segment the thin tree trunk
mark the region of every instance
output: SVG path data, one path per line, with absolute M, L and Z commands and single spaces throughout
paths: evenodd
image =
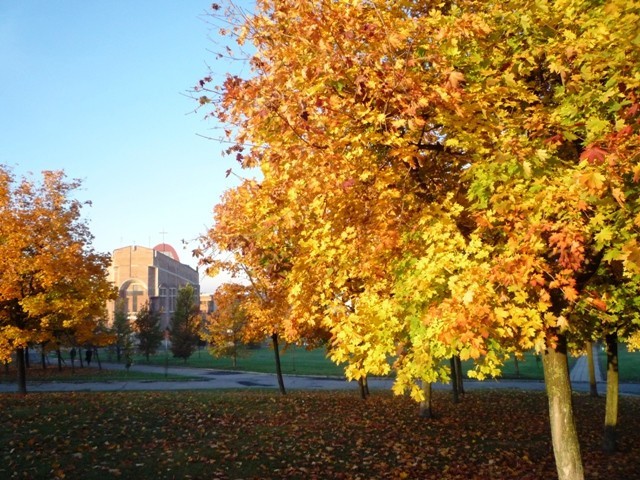
M 597 384 L 595 374 L 595 368 L 593 352 L 593 343 L 590 341 L 586 342 L 587 359 L 589 376 L 590 388 L 590 395 L 593 397 L 598 397 Z
M 458 389 L 459 394 L 464 395 L 465 393 L 464 386 L 462 369 L 461 360 L 458 354 L 455 357 L 456 377 L 457 375 Z
M 579 442 L 573 412 L 572 395 L 567 358 L 567 351 L 566 338 L 562 335 L 558 335 L 557 344 L 554 350 L 549 349 L 543 356 L 543 369 L 549 405 L 549 414 L 554 455 L 559 480 L 584 480 L 584 475 Z
M 62 371 L 62 364 L 63 360 L 61 355 L 61 351 L 60 348 L 57 348 L 56 351 L 57 355 L 58 371 Z
M 459 393 L 458 389 L 459 385 L 457 377 L 457 372 L 455 358 L 452 356 L 450 359 L 451 381 L 452 386 L 453 402 L 458 403 L 460 402 Z
M 17 375 L 18 389 L 18 393 L 25 395 L 27 394 L 26 381 L 26 366 L 25 357 L 26 353 L 24 348 L 18 348 L 16 351 Z
M 83 358 L 82 351 L 81 347 L 78 347 L 77 351 L 77 355 L 79 360 L 80 366 L 82 368 L 84 368 Z
M 45 344 L 43 343 L 41 343 L 41 365 L 43 370 L 47 368 L 46 362 L 45 351 Z
M 98 363 L 99 371 L 101 371 L 102 370 L 101 361 L 99 356 L 98 349 L 96 348 L 94 348 L 94 354 L 96 359 Z
M 425 398 L 420 404 L 419 416 L 422 418 L 426 418 L 429 419 L 433 418 L 432 403 L 432 383 L 428 382 L 422 381 L 422 388 Z
M 516 355 L 514 355 L 515 374 L 518 377 L 520 377 L 519 363 L 518 359 Z
M 617 334 L 612 334 L 605 337 L 607 353 L 607 389 L 606 394 L 605 425 L 603 443 L 603 448 L 606 453 L 614 453 L 617 449 L 617 431 L 619 392 L 618 350 L 617 339 Z
M 27 345 L 24 349 L 24 364 L 26 369 L 29 369 L 30 367 L 29 348 Z
M 280 393 L 284 396 L 286 392 L 282 372 L 280 357 L 279 351 L 278 338 L 278 334 L 274 332 L 271 337 L 272 339 L 273 348 L 275 357 L 276 371 L 279 388 Z

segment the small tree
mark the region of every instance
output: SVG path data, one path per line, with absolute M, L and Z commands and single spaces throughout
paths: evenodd
M 233 367 L 237 367 L 237 359 L 245 342 L 245 331 L 250 321 L 243 304 L 248 294 L 248 288 L 239 284 L 228 283 L 219 287 L 214 294 L 215 303 L 217 307 L 215 312 L 209 315 L 206 321 L 205 332 L 201 335 L 209 342 L 211 353 L 216 357 L 230 357 L 233 363 Z
M 178 294 L 176 304 L 176 308 L 172 318 L 172 325 L 170 330 L 171 344 L 171 350 L 174 357 L 181 358 L 185 361 L 192 355 L 198 343 L 201 317 L 199 310 L 199 303 L 196 301 L 194 288 L 190 285 L 186 285 L 178 290 Z
M 131 333 L 131 327 L 126 310 L 125 304 L 123 299 L 119 298 L 116 302 L 114 310 L 114 317 L 112 330 L 115 337 L 115 342 L 117 361 L 121 361 L 122 352 L 126 345 L 127 340 Z
M 160 316 L 157 312 L 150 309 L 147 301 L 137 314 L 135 324 L 136 336 L 138 340 L 138 350 L 143 353 L 148 361 L 150 355 L 155 353 L 161 344 L 163 337 L 163 333 L 160 327 Z

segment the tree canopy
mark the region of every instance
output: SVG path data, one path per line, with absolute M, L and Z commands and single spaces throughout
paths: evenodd
M 422 382 L 448 378 L 439 361 L 454 355 L 475 360 L 477 378 L 497 374 L 506 353 L 534 348 L 545 355 L 547 379 L 568 386 L 566 363 L 553 355 L 566 355 L 567 343 L 614 331 L 634 346 L 638 345 L 638 283 L 640 279 L 639 204 L 640 57 L 639 2 L 626 0 L 505 2 L 329 1 L 258 0 L 254 15 L 231 10 L 226 19 L 237 27 L 226 30 L 241 45 L 249 41 L 255 48 L 250 76 L 229 75 L 222 85 L 213 85 L 209 76 L 198 85 L 199 101 L 225 124 L 241 167 L 261 169 L 262 179 L 243 197 L 243 209 L 253 215 L 252 225 L 269 225 L 281 252 L 285 244 L 287 265 L 284 275 L 290 317 L 299 329 L 320 326 L 331 334 L 331 358 L 348 362 L 351 379 L 396 370 L 396 389 L 422 401 Z M 578 448 L 567 455 L 556 451 L 560 478 L 582 478 Z M 251 235 L 252 249 L 270 249 L 274 238 Z M 220 208 L 233 211 L 239 194 L 230 193 Z M 554 443 L 564 431 L 577 438 L 570 427 L 554 431 Z M 267 199 L 278 205 L 271 212 L 264 208 Z M 550 398 L 552 427 L 557 413 Z
M 104 320 L 106 301 L 115 297 L 115 289 L 107 279 L 107 270 L 111 256 L 95 252 L 91 246 L 92 236 L 80 212 L 84 204 L 75 198 L 75 191 L 81 186 L 79 181 L 67 181 L 63 172 L 44 171 L 41 184 L 25 177 L 17 182 L 8 167 L 0 166 L 0 213 L 3 219 L 0 225 L 0 358 L 7 359 L 15 351 L 20 365 L 23 349 L 33 343 L 62 342 L 64 337 L 74 337 L 73 344 L 93 341 L 100 319 Z M 19 369 L 21 390 L 26 392 L 23 369 Z

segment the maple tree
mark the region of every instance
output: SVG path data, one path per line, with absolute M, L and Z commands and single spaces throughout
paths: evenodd
M 271 339 L 280 391 L 284 394 L 285 388 L 281 369 L 279 340 L 283 338 L 290 343 L 305 341 L 309 346 L 321 343 L 326 337 L 324 330 L 316 326 L 305 325 L 295 321 L 287 298 L 288 290 L 287 277 L 291 264 L 294 232 L 289 227 L 297 225 L 281 213 L 284 192 L 277 189 L 272 190 L 253 180 L 245 180 L 236 188 L 225 192 L 221 202 L 214 210 L 214 225 L 201 239 L 201 248 L 196 253 L 211 276 L 223 270 L 246 283 L 245 287 L 230 285 L 219 290 L 218 294 L 223 306 L 238 299 L 239 289 L 243 289 L 242 302 L 242 311 L 246 313 L 246 321 L 242 327 L 244 341 L 261 341 L 267 337 Z M 221 317 L 233 323 L 232 317 L 220 310 Z M 269 192 L 265 197 L 260 192 Z
M 254 15 L 243 15 L 231 34 L 255 47 L 250 78 L 229 75 L 222 86 L 211 86 L 211 77 L 199 84 L 200 103 L 211 108 L 219 120 L 233 126 L 227 130 L 242 167 L 260 167 L 259 198 L 278 198 L 278 244 L 288 243 L 286 282 L 289 316 L 300 326 L 321 326 L 331 332 L 331 358 L 348 362 L 347 375 L 354 379 L 396 370 L 396 393 L 408 391 L 417 402 L 425 399 L 422 384 L 450 378 L 442 363 L 455 355 L 476 361 L 475 377 L 497 374 L 506 354 L 533 348 L 542 353 L 556 465 L 560 479 L 583 479 L 583 469 L 573 413 L 566 355 L 572 343 L 603 332 L 637 344 L 639 322 L 627 306 L 636 302 L 640 276 L 639 215 L 639 126 L 637 2 L 614 0 L 601 4 L 568 1 L 446 2 L 303 2 L 258 0 Z M 262 209 L 254 210 L 254 226 L 273 218 Z
M 241 347 L 253 339 L 245 336 L 249 321 L 248 316 L 243 305 L 248 294 L 248 289 L 244 285 L 232 283 L 226 283 L 217 288 L 213 296 L 216 310 L 209 315 L 205 321 L 202 337 L 207 341 L 214 356 L 219 357 L 232 357 L 233 367 L 237 367 L 237 360 Z
M 60 343 L 71 336 L 75 336 L 76 341 L 85 341 L 94 335 L 107 300 L 113 298 L 115 290 L 107 279 L 107 268 L 110 262 L 109 255 L 96 253 L 91 246 L 92 236 L 81 216 L 82 202 L 74 198 L 74 192 L 81 186 L 79 181 L 67 181 L 62 171 L 43 171 L 41 184 L 26 178 L 16 181 L 8 168 L 1 166 L 0 171 L 0 210 L 3 220 L 0 226 L 0 344 L 0 357 L 6 361 L 15 352 L 19 375 L 19 391 L 26 394 L 26 375 L 23 352 L 31 344 Z

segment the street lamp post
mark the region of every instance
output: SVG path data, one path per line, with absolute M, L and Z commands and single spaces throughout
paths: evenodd
M 168 351 L 169 335 L 169 331 L 168 326 L 165 330 L 164 335 L 165 355 L 165 378 L 169 377 L 168 376 Z

